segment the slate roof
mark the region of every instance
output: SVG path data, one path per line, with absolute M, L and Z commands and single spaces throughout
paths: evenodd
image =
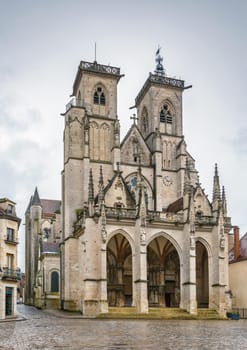
M 61 201 L 57 200 L 43 199 L 41 199 L 41 203 L 43 214 L 44 215 L 53 215 L 56 211 L 60 210 Z
M 43 241 L 42 244 L 42 253 L 55 253 L 59 254 L 60 250 L 59 249 L 59 243 L 49 242 L 47 242 Z
M 181 210 L 183 210 L 183 197 L 180 198 L 174 202 L 169 205 L 166 209 L 166 210 L 163 211 L 171 213 L 176 213 Z
M 247 231 L 240 239 L 240 254 L 236 261 L 234 255 L 234 246 L 229 252 L 229 262 L 235 262 L 247 259 Z
M 21 219 L 16 216 L 17 215 L 13 214 L 15 215 L 9 214 L 2 208 L 0 208 L 0 218 L 3 219 L 11 220 L 19 223 L 17 224 L 20 225 Z
M 32 198 L 32 205 L 41 205 L 40 198 L 38 193 L 37 186 L 35 189 L 34 196 Z
M 56 212 L 60 210 L 61 201 L 59 200 L 44 199 L 40 199 L 37 187 L 36 186 L 33 197 L 32 195 L 31 197 L 28 206 L 26 210 L 26 214 L 30 212 L 30 209 L 32 205 L 42 206 L 42 210 L 43 216 L 47 217 L 54 216 Z

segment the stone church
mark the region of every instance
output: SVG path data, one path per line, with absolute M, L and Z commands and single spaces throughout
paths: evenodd
M 150 307 L 179 307 L 193 314 L 197 314 L 197 308 L 204 307 L 215 309 L 223 316 L 231 304 L 228 279 L 228 234 L 231 228 L 231 220 L 227 215 L 227 206 L 224 188 L 220 187 L 217 165 L 214 170 L 212 202 L 210 202 L 200 183 L 194 159 L 187 150 L 187 146 L 183 134 L 183 108 L 182 103 L 183 91 L 188 88 L 183 80 L 167 77 L 159 49 L 156 54 L 156 65 L 154 73 L 150 73 L 135 100 L 136 115 L 132 117 L 133 123 L 126 136 L 120 142 L 120 125 L 117 109 L 117 87 L 122 75 L 119 68 L 94 62 L 81 61 L 73 84 L 72 100 L 68 103 L 64 115 L 64 167 L 62 173 L 62 192 L 60 238 L 60 256 L 56 256 L 60 264 L 60 309 L 81 311 L 85 315 L 95 315 L 108 312 L 108 306 L 135 306 L 138 313 L 147 313 Z M 40 278 L 40 290 L 45 289 Z M 27 239 L 32 234 L 27 230 Z

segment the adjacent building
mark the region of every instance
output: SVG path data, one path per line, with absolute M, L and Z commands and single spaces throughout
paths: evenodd
M 247 274 L 247 233 L 245 233 L 240 239 L 239 234 L 239 228 L 234 226 L 234 247 L 230 250 L 229 255 L 229 275 L 230 287 L 232 295 L 232 307 L 234 308 L 245 309 L 245 317 L 247 317 L 247 282 L 246 278 Z
M 16 317 L 17 288 L 18 282 L 21 276 L 20 270 L 17 266 L 17 253 L 18 235 L 18 231 L 21 220 L 16 214 L 16 204 L 12 201 L 6 198 L 1 198 L 0 201 L 0 320 L 9 317 Z
M 25 303 L 31 305 L 41 308 L 59 308 L 59 290 L 60 268 L 60 256 L 59 243 L 61 236 L 61 216 L 60 211 L 61 201 L 48 199 L 40 199 L 37 187 L 33 195 L 30 200 L 25 216 L 26 233 L 26 257 L 25 272 L 26 278 L 25 299 Z

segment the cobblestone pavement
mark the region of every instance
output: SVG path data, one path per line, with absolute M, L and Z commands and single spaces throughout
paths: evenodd
M 70 349 L 121 350 L 170 349 L 177 350 L 196 349 L 225 350 L 229 349 L 233 350 L 243 350 L 247 349 L 247 320 L 233 321 L 228 320 L 224 321 L 200 321 L 190 320 L 186 321 L 164 320 L 112 320 L 78 319 L 66 317 L 60 317 L 56 314 L 42 311 L 29 306 L 19 305 L 18 309 L 21 314 L 25 316 L 26 320 L 0 323 L 0 350 L 51 349 L 59 349 L 72 350 Z

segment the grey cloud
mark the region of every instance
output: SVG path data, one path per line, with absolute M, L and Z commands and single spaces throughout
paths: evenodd
M 0 118 L 0 125 L 4 127 L 5 129 L 13 131 L 14 130 L 25 130 L 31 126 L 34 126 L 39 123 L 43 120 L 42 115 L 40 111 L 34 108 L 29 108 L 25 107 L 23 111 L 21 101 L 17 98 L 13 96 L 7 96 L 0 98 L 0 111 L 1 109 Z
M 14 196 L 17 190 L 16 186 L 21 186 L 27 189 L 28 193 L 30 190 L 30 185 L 39 183 L 45 176 L 45 167 L 43 166 L 45 161 L 45 155 L 46 151 L 41 149 L 38 144 L 35 143 L 28 140 L 20 140 L 15 142 L 8 148 L 7 152 L 0 154 L 1 184 L 4 184 L 2 190 L 10 195 Z
M 239 130 L 239 131 L 235 138 L 234 137 L 231 141 L 233 147 L 236 152 L 242 155 L 247 155 L 247 128 Z

